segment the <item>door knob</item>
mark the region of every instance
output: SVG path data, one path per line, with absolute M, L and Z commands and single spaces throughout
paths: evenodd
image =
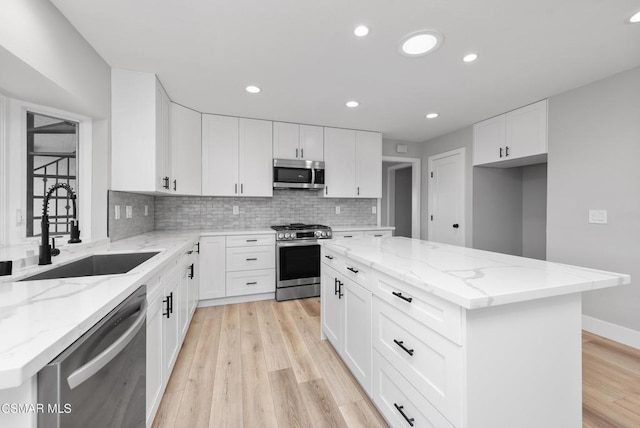
M 459 224 L 455 223 L 457 224 L 453 224 L 453 228 L 457 228 L 455 229 L 459 228 Z

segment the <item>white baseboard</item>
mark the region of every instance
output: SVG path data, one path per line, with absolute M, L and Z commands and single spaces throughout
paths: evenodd
M 626 345 L 640 350 L 640 331 L 635 330 L 608 322 L 588 316 L 584 315 L 582 317 L 582 328 L 589 332 Z
M 274 291 L 269 293 L 264 293 L 248 295 L 236 296 L 214 299 L 200 300 L 197 306 L 198 308 L 224 305 L 257 301 L 275 299 L 275 295 Z

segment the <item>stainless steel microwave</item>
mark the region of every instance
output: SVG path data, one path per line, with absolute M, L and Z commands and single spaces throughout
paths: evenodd
M 323 189 L 325 185 L 324 174 L 324 162 L 316 161 L 297 160 L 285 159 L 273 159 L 273 177 L 274 181 L 273 188 L 290 188 L 295 189 L 318 190 Z

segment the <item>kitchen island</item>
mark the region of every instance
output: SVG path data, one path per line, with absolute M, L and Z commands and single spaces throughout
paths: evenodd
M 329 340 L 391 426 L 417 426 L 482 428 L 515 427 L 582 427 L 581 377 L 581 292 L 631 283 L 627 275 L 405 238 L 352 239 L 322 242 L 321 334 Z

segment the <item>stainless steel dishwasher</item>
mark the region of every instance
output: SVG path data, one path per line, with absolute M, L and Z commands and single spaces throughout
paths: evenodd
M 145 426 L 146 356 L 146 286 L 143 285 L 38 373 L 38 402 L 44 405 L 44 411 L 38 414 L 38 427 L 43 428 L 107 428 L 140 428 Z

